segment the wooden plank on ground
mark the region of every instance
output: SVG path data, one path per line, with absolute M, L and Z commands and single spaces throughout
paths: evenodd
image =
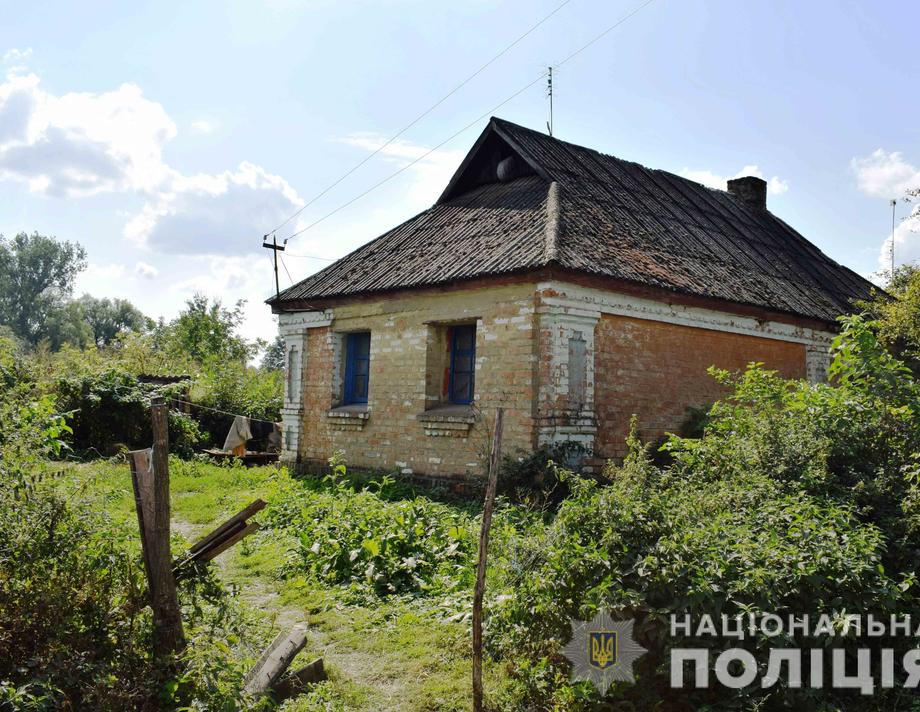
M 264 652 L 255 666 L 246 676 L 244 680 L 244 690 L 250 694 L 264 694 L 275 684 L 286 670 L 295 656 L 302 650 L 306 642 L 308 628 L 305 623 L 295 625 L 288 633 L 282 632 Z
M 194 560 L 207 561 L 211 560 L 240 541 L 247 536 L 260 529 L 261 525 L 257 522 L 253 522 L 240 529 L 230 536 L 196 555 Z
M 244 522 L 250 517 L 260 511 L 266 506 L 266 502 L 260 499 L 257 499 L 238 513 L 229 519 L 213 531 L 194 544 L 190 548 L 189 553 L 194 556 L 198 552 L 204 549 L 214 542 L 222 537 L 228 530 L 232 529 L 237 525 Z
M 325 672 L 323 658 L 319 658 L 292 673 L 283 677 L 273 685 L 270 691 L 275 702 L 279 703 L 297 694 L 304 692 L 310 684 L 328 679 Z

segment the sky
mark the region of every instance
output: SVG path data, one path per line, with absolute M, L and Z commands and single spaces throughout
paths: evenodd
M 288 243 L 280 278 L 282 290 L 432 204 L 492 114 L 544 130 L 549 109 L 543 80 L 507 99 L 645 2 L 641 0 L 465 0 L 257 0 L 22 2 L 0 0 L 0 234 L 36 231 L 83 244 L 90 264 L 78 280 L 76 293 L 128 299 L 150 316 L 172 318 L 196 291 L 231 303 L 246 299 L 244 335 L 272 339 L 277 327 L 264 300 L 274 292 L 271 252 L 261 248 L 262 236 L 307 206 L 277 232 L 279 240 L 322 219 Z M 554 72 L 554 133 L 557 137 L 720 187 L 735 175 L 759 175 L 769 182 L 768 207 L 836 260 L 869 277 L 887 264 L 892 198 L 898 198 L 895 258 L 899 263 L 920 258 L 920 214 L 902 197 L 920 183 L 919 4 L 913 2 L 654 0 Z M 314 198 L 551 12 L 552 16 L 322 197 Z M 356 200 L 359 195 L 400 169 L 397 176 Z

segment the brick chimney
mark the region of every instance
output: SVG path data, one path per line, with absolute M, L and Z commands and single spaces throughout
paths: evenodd
M 727 189 L 729 193 L 749 207 L 761 210 L 766 210 L 767 182 L 760 178 L 751 176 L 737 178 L 728 180 L 727 185 Z

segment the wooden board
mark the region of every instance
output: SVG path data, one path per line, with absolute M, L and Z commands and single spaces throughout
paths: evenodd
M 309 685 L 327 679 L 322 658 L 318 658 L 307 665 L 280 679 L 271 689 L 271 694 L 275 702 L 279 703 L 297 694 L 304 692 Z
M 238 513 L 229 519 L 213 531 L 194 544 L 190 547 L 189 554 L 194 555 L 212 545 L 220 539 L 225 537 L 228 531 L 238 529 L 240 524 L 244 524 L 247 519 L 265 508 L 266 502 L 260 499 L 257 499 Z
M 154 499 L 152 457 L 152 448 L 129 452 L 129 460 L 141 541 L 143 558 L 148 580 L 152 585 L 150 549 L 154 534 Z M 151 598 L 153 594 L 153 588 L 151 584 L 150 589 Z
M 264 652 L 255 666 L 246 676 L 244 680 L 244 690 L 250 694 L 264 694 L 275 684 L 286 670 L 294 658 L 305 646 L 308 628 L 305 623 L 295 625 L 287 634 L 282 632 Z

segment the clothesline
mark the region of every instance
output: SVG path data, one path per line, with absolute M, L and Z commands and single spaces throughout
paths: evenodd
M 276 425 L 275 421 L 260 419 L 240 414 L 230 412 L 175 398 L 170 397 L 166 399 L 175 403 L 179 403 L 216 413 L 234 417 L 244 417 L 252 421 Z

